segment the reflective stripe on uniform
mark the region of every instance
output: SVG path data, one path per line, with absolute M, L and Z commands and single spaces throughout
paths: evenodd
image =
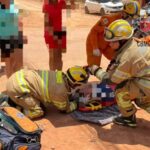
M 132 103 L 130 99 L 129 94 L 128 92 L 121 92 L 116 95 L 117 99 L 118 106 L 122 108 L 131 108 L 132 107 Z
M 101 81 L 102 81 L 104 76 L 106 73 L 104 70 L 100 69 L 96 72 L 96 77 Z
M 24 77 L 24 75 L 23 70 L 19 70 L 21 71 L 16 72 L 16 78 L 20 88 L 23 93 L 29 93 L 30 91 L 27 85 L 27 83 Z
M 141 86 L 149 90 L 150 90 L 150 83 L 149 79 L 140 79 L 142 80 L 138 80 L 137 83 Z
M 138 80 L 136 80 L 139 85 L 149 90 L 150 90 L 150 66 L 147 67 L 143 69 L 136 75 L 137 79 Z
M 76 109 L 77 108 L 77 104 L 74 102 L 70 102 L 70 112 Z
M 141 77 L 141 78 L 145 77 L 145 74 L 147 78 L 148 77 L 149 78 L 150 76 L 150 66 L 147 66 L 147 67 L 143 69 L 139 72 L 137 72 L 139 73 L 135 76 L 139 78 Z M 149 79 L 148 79 L 148 80 L 149 80 Z
M 113 75 L 112 74 L 112 78 L 115 78 L 120 81 L 121 79 L 121 81 L 127 79 L 131 77 L 131 75 L 129 73 L 121 71 L 117 69 Z
M 65 101 L 66 102 L 53 101 L 53 103 L 57 108 L 62 109 L 66 108 L 67 102 Z
M 92 111 L 94 111 L 94 109 L 95 109 L 93 104 L 90 103 L 89 105 L 90 105 Z
M 63 83 L 62 77 L 63 79 L 62 75 L 62 71 L 57 71 L 56 74 L 56 83 Z
M 44 100 L 49 101 L 50 97 L 49 99 L 49 78 L 48 73 L 50 72 L 46 71 L 42 71 L 42 77 L 41 81 L 42 87 L 41 86 L 42 90 L 42 93 Z

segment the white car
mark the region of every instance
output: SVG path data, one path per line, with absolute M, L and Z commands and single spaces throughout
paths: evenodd
M 123 9 L 123 5 L 122 0 L 86 0 L 85 3 L 85 13 L 100 13 L 102 15 L 107 14 L 105 13 L 117 12 L 122 10 Z

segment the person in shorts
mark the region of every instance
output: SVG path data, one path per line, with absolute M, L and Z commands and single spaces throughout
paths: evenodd
M 19 11 L 18 10 L 15 6 L 14 4 L 14 0 L 0 0 L 0 42 L 1 58 L 1 62 L 5 62 L 6 68 L 6 73 L 7 77 L 10 77 L 13 73 L 22 68 L 23 64 L 23 36 L 22 25 L 21 20 L 20 20 L 18 15 Z

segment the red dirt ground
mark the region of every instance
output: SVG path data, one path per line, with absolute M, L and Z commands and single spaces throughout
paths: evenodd
M 134 129 L 124 127 L 115 125 L 113 123 L 102 127 L 98 125 L 83 122 L 79 122 L 75 120 L 68 114 L 62 114 L 53 108 L 50 108 L 45 118 L 38 120 L 37 122 L 43 130 L 42 137 L 42 150 L 107 150 L 150 150 L 150 115 L 142 110 L 138 110 L 137 115 L 138 127 Z M 42 69 L 48 69 L 48 53 L 47 48 L 44 42 L 43 33 L 43 15 L 41 11 L 42 9 L 42 2 L 39 0 L 15 0 L 19 8 L 24 9 L 24 11 L 22 14 L 24 25 L 24 33 L 28 38 L 28 43 L 24 47 L 24 65 L 31 68 Z M 86 15 L 82 9 L 81 9 L 71 11 L 71 16 L 67 18 L 66 22 L 67 26 L 68 41 L 67 46 L 67 53 L 63 55 L 64 66 L 62 70 L 66 70 L 69 67 L 75 65 L 85 65 L 86 63 L 85 43 L 86 37 L 89 31 L 92 26 L 99 18 L 99 16 L 93 15 Z M 0 91 L 5 91 L 5 85 L 7 80 L 5 75 L 0 77 Z M 103 58 L 102 62 L 102 66 L 106 68 L 108 61 Z M 90 79 L 94 80 L 95 78 Z

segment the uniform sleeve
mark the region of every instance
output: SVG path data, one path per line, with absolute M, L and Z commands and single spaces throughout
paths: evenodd
M 54 102 L 53 101 L 54 105 L 58 108 L 57 109 L 63 112 L 69 113 L 77 109 L 77 103 L 74 101 L 68 102 L 70 101 L 66 102 L 68 101 L 65 101 L 66 103 L 63 102 L 61 103 L 56 102 L 58 103 Z
M 77 104 L 75 100 L 69 101 L 69 97 L 67 93 L 67 96 L 66 94 L 62 95 L 61 93 L 61 95 L 57 94 L 55 97 L 56 100 L 53 100 L 52 102 L 57 109 L 63 112 L 69 113 L 77 109 Z
M 98 34 L 103 34 L 104 30 L 104 26 L 101 25 L 101 23 L 103 19 L 102 17 L 92 28 L 90 32 L 90 38 L 92 45 L 93 49 L 99 48 L 98 47 L 98 41 L 99 43 L 98 38 Z
M 130 72 L 131 68 L 131 64 L 129 59 L 127 60 L 125 60 L 121 62 L 111 75 L 110 77 L 111 81 L 118 84 L 122 82 L 123 81 L 127 80 L 127 79 L 131 78 L 131 72 L 130 74 L 131 70 Z
M 104 36 L 104 31 L 105 27 L 106 27 L 112 22 L 115 20 L 119 19 L 121 18 L 121 14 L 120 13 L 116 13 L 116 14 L 110 16 L 108 15 L 102 16 L 100 20 L 93 26 L 90 32 L 90 38 L 93 48 L 94 49 L 98 48 L 98 44 L 100 41 L 98 39 L 98 33 L 100 37 L 101 36 Z
M 108 60 L 112 60 L 113 59 L 115 54 L 115 50 L 113 49 L 108 45 L 102 52 L 103 54 Z
M 66 108 L 66 113 L 69 113 L 77 109 L 77 102 L 76 98 L 73 98 L 72 95 L 69 94 L 68 97 Z
M 76 101 L 72 101 L 68 103 L 68 108 L 67 106 L 66 112 L 68 113 L 72 112 L 77 109 L 77 102 Z

